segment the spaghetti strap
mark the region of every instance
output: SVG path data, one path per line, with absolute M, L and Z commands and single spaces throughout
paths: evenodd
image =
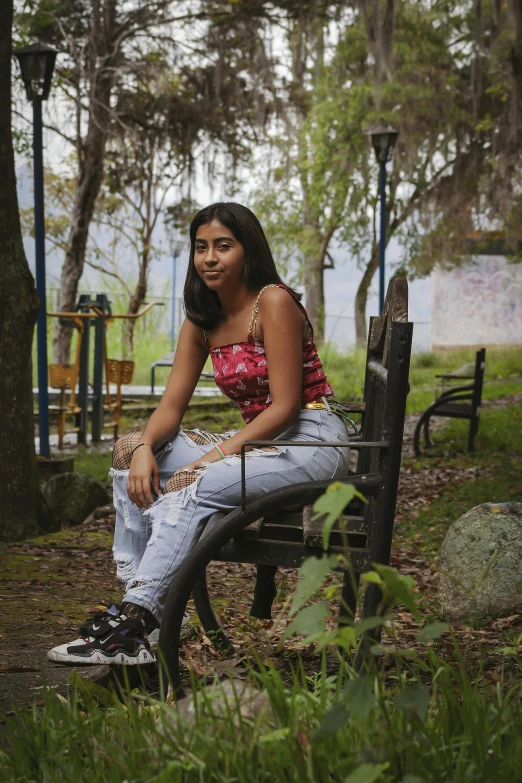
M 256 327 L 259 313 L 260 299 L 265 290 L 274 287 L 278 287 L 288 292 L 302 313 L 305 319 L 310 336 L 313 340 L 313 328 L 305 309 L 299 300 L 286 286 L 279 284 L 270 284 L 263 287 L 260 291 L 254 305 L 251 319 L 248 330 L 248 340 L 256 340 Z
M 255 331 L 257 323 L 259 311 L 260 301 L 261 297 L 265 290 L 269 288 L 278 287 L 285 288 L 279 284 L 268 284 L 261 289 L 258 295 L 253 307 L 251 319 L 248 329 L 248 338 L 249 342 L 251 339 L 256 340 L 256 333 Z

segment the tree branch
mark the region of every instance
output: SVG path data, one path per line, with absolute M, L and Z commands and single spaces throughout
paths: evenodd
M 129 297 L 132 296 L 132 292 L 125 280 L 119 273 L 109 270 L 89 260 L 86 260 L 86 264 L 90 267 L 102 273 L 115 278 L 121 283 Z

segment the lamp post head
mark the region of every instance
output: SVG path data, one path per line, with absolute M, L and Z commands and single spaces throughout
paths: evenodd
M 32 102 L 36 100 L 46 100 L 49 95 L 50 86 L 53 73 L 57 50 L 44 44 L 37 42 L 23 48 L 19 49 L 14 52 L 19 62 L 22 76 L 24 83 L 28 99 Z
M 367 134 L 371 136 L 372 142 L 378 163 L 386 163 L 392 159 L 397 139 L 399 134 L 393 127 L 381 125 L 382 126 L 376 126 L 368 130 Z
M 179 238 L 171 237 L 169 241 L 171 257 L 178 258 L 181 252 L 185 245 L 185 241 Z

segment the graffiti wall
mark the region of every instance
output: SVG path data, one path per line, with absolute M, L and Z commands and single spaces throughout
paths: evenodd
M 471 264 L 449 271 L 437 268 L 432 275 L 431 298 L 432 330 L 432 344 L 434 348 L 473 345 L 513 345 L 522 344 L 522 264 L 509 264 L 504 256 L 477 256 Z

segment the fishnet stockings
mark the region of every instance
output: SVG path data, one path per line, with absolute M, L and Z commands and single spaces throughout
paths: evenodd
M 180 491 L 194 482 L 197 477 L 197 473 L 193 471 L 182 471 L 182 472 L 174 474 L 166 483 L 164 487 L 164 493 Z
M 142 430 L 135 430 L 124 434 L 117 441 L 114 447 L 113 454 L 113 467 L 118 470 L 128 470 L 130 467 L 133 449 L 137 446 L 142 435 Z M 197 477 L 197 473 L 193 471 L 183 471 L 173 475 L 166 483 L 164 487 L 164 492 L 177 492 L 193 483 Z M 197 445 L 212 445 L 212 443 L 220 443 L 228 440 L 223 436 L 210 433 L 201 433 L 193 431 L 186 431 L 185 434 Z M 278 451 L 276 447 L 266 446 L 259 450 L 270 452 Z
M 138 430 L 125 433 L 117 440 L 113 452 L 113 459 L 112 463 L 114 468 L 118 470 L 129 470 L 132 457 L 132 451 L 138 443 L 142 435 L 142 431 Z
M 138 443 L 142 435 L 142 431 L 136 430 L 124 434 L 118 440 L 115 445 L 113 453 L 113 467 L 118 470 L 129 470 L 132 457 L 132 452 Z M 197 477 L 196 471 L 183 471 L 173 475 L 166 483 L 164 487 L 164 493 L 177 492 L 193 483 Z M 187 436 L 191 438 L 197 445 L 209 445 L 207 440 L 196 432 L 186 432 Z
M 197 445 L 210 445 L 213 441 L 206 437 L 201 434 L 202 433 L 191 431 L 186 431 L 185 434 Z M 215 442 L 220 442 L 222 439 L 221 437 L 220 440 Z

